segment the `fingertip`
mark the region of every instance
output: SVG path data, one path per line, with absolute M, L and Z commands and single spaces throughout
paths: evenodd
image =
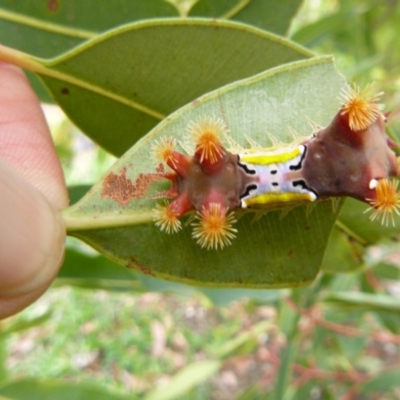
M 7 165 L 0 161 L 0 186 L 2 194 L 0 198 L 0 316 L 4 317 L 11 312 L 16 312 L 26 306 L 48 286 L 56 275 L 63 259 L 66 232 L 64 224 L 59 213 L 44 197 L 41 193 L 22 178 Z
M 23 71 L 18 67 L 4 63 L 0 63 L 0 157 L 10 165 L 35 187 L 42 192 L 51 204 L 60 209 L 68 206 L 68 196 L 62 170 L 40 103 L 27 78 Z

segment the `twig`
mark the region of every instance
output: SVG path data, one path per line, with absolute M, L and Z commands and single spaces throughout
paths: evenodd
M 287 304 L 300 314 L 310 319 L 313 323 L 317 325 L 325 328 L 333 332 L 347 336 L 356 337 L 361 337 L 366 335 L 367 333 L 357 328 L 352 327 L 328 321 L 322 318 L 315 315 L 315 306 L 307 310 L 302 310 L 294 303 L 292 299 L 287 299 Z M 400 344 L 400 335 L 396 335 L 388 332 L 381 331 L 379 332 L 368 332 L 368 338 L 378 342 L 387 343 Z

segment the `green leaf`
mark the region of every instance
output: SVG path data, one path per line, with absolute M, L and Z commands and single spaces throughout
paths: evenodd
M 365 253 L 365 261 L 368 266 L 373 269 L 373 273 L 377 275 L 378 279 L 387 279 L 396 281 L 400 280 L 400 270 L 398 266 L 397 257 L 399 246 L 398 242 L 396 240 L 392 241 L 385 238 L 369 248 Z
M 160 279 L 147 275 L 136 273 L 145 288 L 150 291 L 163 292 L 170 292 L 177 293 L 183 296 L 192 296 L 197 291 L 202 292 L 215 306 L 225 306 L 232 302 L 246 298 L 265 304 L 274 302 L 287 295 L 288 290 L 284 289 L 271 290 L 245 289 L 228 288 L 228 289 L 204 287 L 194 287 L 175 282 Z
M 209 298 L 214 305 L 219 306 L 225 306 L 235 301 L 240 300 L 244 298 L 248 298 L 254 301 L 258 302 L 262 304 L 270 304 L 278 300 L 287 295 L 288 291 L 285 289 L 280 289 L 274 290 L 270 289 L 266 290 L 252 289 L 242 289 L 230 288 L 228 289 L 203 287 L 198 289 Z
M 254 385 L 247 388 L 237 397 L 236 396 L 236 400 L 269 400 L 271 397 L 267 394 L 257 385 Z
M 207 361 L 202 361 L 186 366 L 175 375 L 168 384 L 161 387 L 157 387 L 145 396 L 143 400 L 168 400 L 179 399 L 182 395 L 186 393 L 197 385 L 216 375 L 221 366 L 221 362 L 216 360 L 205 360 Z
M 395 265 L 388 263 L 383 262 L 375 265 L 374 266 L 373 270 L 376 275 L 380 278 L 393 280 L 395 281 L 399 281 L 400 279 L 400 271 L 397 265 Z M 397 251 L 398 253 L 398 248 Z
M 144 275 L 146 274 L 136 272 L 140 281 L 145 288 L 149 291 L 159 292 L 166 293 L 170 292 L 178 294 L 181 296 L 189 297 L 195 295 L 197 288 L 192 287 L 181 283 L 156 278 L 150 275 Z
M 279 303 L 278 314 L 278 324 L 281 332 L 290 340 L 295 338 L 298 333 L 297 326 L 300 318 L 300 314 L 289 305 L 288 301 L 284 299 Z M 295 296 L 299 293 L 292 293 L 291 301 L 297 304 L 295 301 L 299 299 Z
M 338 274 L 326 275 L 322 276 L 321 288 L 327 288 L 329 285 L 329 289 L 333 291 L 351 291 L 355 286 L 359 286 L 360 277 L 359 275 L 365 272 L 361 270 L 354 273 L 348 274 Z
M 362 250 L 356 247 L 356 243 L 352 243 L 347 235 L 345 235 L 337 226 L 332 231 L 324 257 L 322 265 L 322 270 L 327 273 L 335 273 L 352 272 L 361 267 L 361 258 Z
M 39 316 L 30 318 L 25 317 L 13 319 L 0 330 L 0 340 L 5 337 L 11 334 L 23 331 L 39 325 L 43 324 L 49 320 L 52 314 L 51 312 L 46 312 Z
M 120 25 L 144 19 L 162 17 L 175 17 L 179 15 L 177 9 L 163 0 L 110 0 L 100 3 L 96 0 L 73 0 L 63 1 L 59 0 L 36 2 L 25 0 L 12 1 L 8 0 L 0 0 L 0 42 L 5 45 L 33 54 L 39 57 L 53 57 L 72 48 L 85 40 L 90 39 L 102 32 Z
M 218 349 L 217 354 L 218 358 L 227 358 L 233 355 L 237 350 L 248 342 L 253 342 L 257 340 L 258 336 L 265 332 L 269 329 L 274 326 L 273 322 L 269 321 L 263 321 L 253 325 L 250 330 L 248 330 L 239 334 L 234 338 L 226 342 Z
M 325 39 L 325 36 L 334 36 L 336 32 L 341 30 L 345 27 L 350 27 L 352 22 L 359 16 L 356 6 L 352 10 L 339 12 L 331 14 L 305 26 L 296 31 L 291 37 L 291 39 L 297 42 L 310 47 L 315 46 L 320 42 Z
M 386 329 L 394 334 L 398 334 L 398 333 L 400 329 L 400 322 L 398 318 L 393 318 L 393 313 L 391 312 L 379 311 L 378 313 L 374 313 L 374 317 L 383 328 Z
M 74 185 L 76 186 L 72 186 L 68 187 L 68 193 L 70 201 L 70 205 L 74 204 L 78 201 L 87 193 L 91 186 L 89 185 Z
M 305 383 L 301 386 L 299 387 L 292 385 L 288 385 L 287 390 L 286 390 L 284 399 L 287 400 L 300 400 L 312 398 L 313 389 L 317 386 L 316 385 L 314 381 L 310 379 Z M 322 397 L 326 400 L 331 400 L 327 397 Z
M 22 379 L 24 380 L 11 381 L 0 386 L 0 395 L 9 397 L 15 400 L 55 400 L 85 400 L 89 399 L 104 400 L 122 400 L 129 399 L 125 396 L 122 396 L 110 393 L 108 390 L 93 385 L 78 383 L 73 384 L 54 380 L 48 380 Z
M 87 40 L 93 38 L 103 31 L 128 23 L 145 19 L 178 16 L 178 9 L 164 0 L 109 0 L 100 4 L 97 0 L 72 0 L 66 1 L 52 0 L 35 3 L 30 0 L 11 1 L 7 0 L 0 0 L 0 43 L 7 46 L 32 54 L 38 57 L 54 57 L 69 50 Z M 270 0 L 266 2 L 262 0 L 245 1 L 241 0 L 234 2 L 230 0 L 200 0 L 191 15 L 216 18 L 231 18 L 257 26 L 279 34 L 285 34 L 292 19 L 300 6 L 301 2 L 294 0 Z M 43 102 L 53 102 L 52 98 L 37 77 L 32 74 L 27 73 L 32 85 Z
M 293 338 L 289 338 L 288 343 L 280 356 L 281 361 L 277 375 L 276 382 L 274 389 L 274 393 L 272 398 L 275 400 L 284 400 L 286 392 L 288 391 L 290 380 L 291 382 L 292 371 L 293 365 L 298 349 L 298 340 L 292 337 Z
M 398 314 L 400 311 L 400 305 L 397 299 L 392 296 L 384 294 L 370 294 L 358 292 L 354 292 L 350 293 L 346 292 L 328 292 L 323 298 L 324 303 L 330 306 L 342 308 L 346 309 L 348 311 L 358 311 L 363 312 L 367 311 L 390 312 Z
M 179 15 L 177 7 L 164 0 L 110 0 L 100 3 L 96 0 L 72 0 L 64 1 L 56 0 L 37 3 L 27 0 L 12 1 L 8 0 L 0 0 L 0 42 L 4 45 L 41 57 L 54 57 L 103 32 L 117 26 L 149 18 L 177 17 Z M 285 34 L 291 21 L 301 4 L 299 0 L 270 0 L 266 2 L 262 0 L 218 0 L 200 0 L 190 12 L 190 16 L 196 16 L 216 18 L 230 18 L 281 34 Z
M 367 338 L 363 336 L 359 337 L 344 337 L 340 335 L 337 335 L 336 340 L 340 348 L 340 357 L 344 357 L 343 366 L 344 366 L 357 360 L 357 357 L 361 357 L 365 351 Z M 334 358 L 338 359 L 339 355 L 335 354 Z M 326 348 L 324 347 L 325 357 L 326 355 Z
M 128 1 L 122 0 L 109 0 L 100 4 L 97 0 L 71 0 L 67 1 L 53 0 L 38 2 L 27 0 L 12 1 L 8 0 L 0 0 L 0 43 L 7 46 L 41 57 L 49 58 L 54 57 L 71 49 L 86 40 L 93 38 L 101 32 L 119 25 L 142 19 L 158 17 L 176 17 L 178 13 L 174 7 L 163 0 L 132 0 Z M 47 102 L 54 101 L 41 82 L 33 74 L 27 73 L 32 85 L 42 101 Z
M 9 356 L 8 351 L 7 341 L 0 337 L 0 385 L 8 379 L 8 370 L 6 366 L 7 365 L 7 361 Z M 0 400 L 4 399 L 0 395 Z
M 291 21 L 298 11 L 303 1 L 295 0 L 238 0 L 234 1 L 230 0 L 203 0 L 196 3 L 189 13 L 190 17 L 197 16 L 207 16 L 217 18 L 227 18 L 253 25 L 263 29 L 283 35 L 288 31 Z
M 378 374 L 372 379 L 368 382 L 364 383 L 361 387 L 360 396 L 369 396 L 373 393 L 379 392 L 387 394 L 389 390 L 400 386 L 400 371 L 397 369 L 392 371 L 382 371 Z
M 171 19 L 146 21 L 122 27 L 98 37 L 52 61 L 41 60 L 4 48 L 0 48 L 0 60 L 10 61 L 39 74 L 54 97 L 74 123 L 93 139 L 107 150 L 119 156 L 167 115 L 205 93 L 237 80 L 248 77 L 281 64 L 311 57 L 312 53 L 287 40 L 257 29 L 233 22 L 195 19 Z
M 318 272 L 332 226 L 336 218 L 330 201 L 319 202 L 311 212 L 305 207 L 296 207 L 284 219 L 279 211 L 271 212 L 254 222 L 254 215 L 247 213 L 241 217 L 237 225 L 238 235 L 233 244 L 220 251 L 206 251 L 195 243 L 187 226 L 177 234 L 170 235 L 160 232 L 153 222 L 153 209 L 157 202 L 150 197 L 168 187 L 167 180 L 155 180 L 154 162 L 148 154 L 153 142 L 165 135 L 172 136 L 181 141 L 187 141 L 185 130 L 189 122 L 201 116 L 212 115 L 226 121 L 233 139 L 246 147 L 246 136 L 265 146 L 271 145 L 267 132 L 278 140 L 291 141 L 290 127 L 294 127 L 301 134 L 311 134 L 311 129 L 308 124 L 308 117 L 323 125 L 328 123 L 339 107 L 337 96 L 344 84 L 343 78 L 336 71 L 329 57 L 321 57 L 286 65 L 233 84 L 209 94 L 183 108 L 165 120 L 121 158 L 104 178 L 92 188 L 82 201 L 64 212 L 64 217 L 71 235 L 80 238 L 107 256 L 121 264 L 153 276 L 203 286 L 273 288 L 302 285 L 310 283 Z M 104 180 L 108 184 L 116 178 L 121 191 L 112 192 L 118 202 L 103 194 Z M 145 194 L 146 184 L 149 189 Z
M 33 73 L 29 71 L 24 71 L 27 76 L 30 82 L 30 84 L 39 98 L 42 103 L 54 103 L 54 100 L 52 96 L 44 85 L 39 77 Z
M 372 221 L 369 218 L 372 213 L 364 213 L 368 209 L 368 205 L 354 199 L 349 198 L 345 202 L 340 212 L 338 220 L 340 224 L 350 235 L 363 244 L 374 243 L 381 239 L 381 238 L 394 236 L 399 233 L 400 220 L 400 216 L 394 213 L 395 226 L 386 226 L 381 224 L 378 220 Z
M 112 290 L 143 290 L 142 286 L 134 272 L 126 268 L 121 267 L 103 256 L 95 254 L 90 254 L 79 251 L 77 249 L 67 248 L 64 261 L 62 267 L 59 271 L 55 285 L 71 285 L 86 288 Z

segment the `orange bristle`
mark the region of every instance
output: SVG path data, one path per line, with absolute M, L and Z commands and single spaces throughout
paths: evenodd
M 220 203 L 210 203 L 208 208 L 203 207 L 202 212 L 197 214 L 198 221 L 192 224 L 194 227 L 192 236 L 196 239 L 198 244 L 202 247 L 208 250 L 222 248 L 226 245 L 231 245 L 231 239 L 235 238 L 236 229 L 231 226 L 236 222 L 233 212 L 226 216 L 226 209 L 222 208 Z
M 400 194 L 397 190 L 398 185 L 398 181 L 396 180 L 389 181 L 388 179 L 381 179 L 376 182 L 376 199 L 367 199 L 371 205 L 365 212 L 373 211 L 370 217 L 371 220 L 380 219 L 382 224 L 388 226 L 390 220 L 395 227 L 394 212 L 400 216 Z
M 172 208 L 167 205 L 162 205 L 158 204 L 154 210 L 153 220 L 155 221 L 155 225 L 159 227 L 161 231 L 165 231 L 167 233 L 173 233 L 178 232 L 181 228 L 181 223 L 177 216 Z
M 340 115 L 348 115 L 349 126 L 352 131 L 356 131 L 365 130 L 375 122 L 381 113 L 381 105 L 376 102 L 382 93 L 373 96 L 367 95 L 371 88 L 368 86 L 362 91 L 357 87 L 350 89 L 348 93 L 345 93 L 341 96 L 344 103 L 342 107 Z
M 158 163 L 159 161 L 171 164 L 176 166 L 176 161 L 173 154 L 176 144 L 176 140 L 171 137 L 163 137 L 153 143 L 152 148 L 152 156 Z
M 229 132 L 224 121 L 218 118 L 207 117 L 202 120 L 195 122 L 194 121 L 190 122 L 187 128 L 187 133 L 196 139 L 196 144 L 195 153 L 198 154 L 200 163 L 206 160 L 213 164 L 219 161 L 225 153 L 225 150 L 221 142 L 223 136 Z

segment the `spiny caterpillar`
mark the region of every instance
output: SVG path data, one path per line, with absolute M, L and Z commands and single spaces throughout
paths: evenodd
M 245 208 L 276 209 L 333 197 L 349 196 L 367 203 L 371 206 L 367 211 L 372 211 L 371 220 L 381 219 L 383 224 L 394 223 L 393 212 L 399 214 L 400 194 L 397 190 L 397 182 L 388 178 L 399 175 L 397 158 L 392 148 L 397 146 L 385 133 L 385 116 L 382 112 L 376 96 L 368 97 L 367 90 L 351 89 L 342 98 L 343 104 L 329 125 L 317 131 L 310 137 L 295 145 L 286 145 L 278 149 L 258 149 L 242 150 L 237 153 L 230 152 L 222 144 L 222 139 L 229 132 L 223 120 L 209 117 L 189 124 L 187 133 L 196 139 L 196 145 L 193 157 L 184 155 L 174 150 L 176 143 L 174 139 L 165 138 L 155 144 L 153 154 L 163 161 L 174 171 L 163 175 L 173 183 L 165 195 L 174 199 L 164 206 L 158 205 L 154 212 L 154 219 L 157 226 L 167 233 L 177 232 L 181 227 L 180 217 L 192 210 L 196 212 L 193 224 L 193 237 L 199 245 L 207 249 L 218 249 L 230 244 L 237 231 L 233 226 L 236 221 L 234 214 L 234 209 Z

